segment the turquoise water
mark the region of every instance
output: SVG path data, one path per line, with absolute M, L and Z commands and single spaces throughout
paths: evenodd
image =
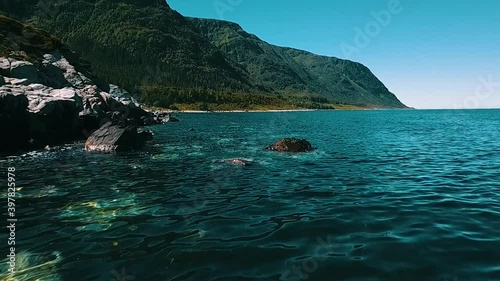
M 19 189 L 17 243 L 19 280 L 117 280 L 336 280 L 377 281 L 434 280 L 439 281 L 500 280 L 500 110 L 470 111 L 328 111 L 320 112 L 179 114 L 182 122 L 153 127 L 155 139 L 142 152 L 108 155 L 85 153 L 80 143 L 9 158 L 0 161 L 3 171 L 9 165 L 17 167 L 16 177 Z M 307 138 L 316 149 L 310 153 L 292 155 L 263 151 L 264 147 L 283 137 Z M 255 164 L 246 167 L 232 166 L 222 161 L 231 158 L 251 159 Z M 6 243 L 1 243 L 2 256 L 7 252 Z

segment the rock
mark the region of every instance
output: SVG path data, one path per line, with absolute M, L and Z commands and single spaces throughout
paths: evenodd
M 180 122 L 180 120 L 171 116 L 172 115 L 168 115 L 168 116 L 165 120 L 164 118 L 164 123 L 171 122 Z
M 101 98 L 99 102 L 102 109 L 106 111 L 117 111 L 124 112 L 130 110 L 130 108 L 126 105 L 122 103 L 121 103 L 112 97 L 109 93 L 101 92 L 100 94 Z
M 287 138 L 280 140 L 273 144 L 267 147 L 266 150 L 276 151 L 281 152 L 305 152 L 310 151 L 312 150 L 312 146 L 307 140 L 303 139 L 290 138 Z
M 39 72 L 35 66 L 31 63 L 26 61 L 13 60 L 11 61 L 10 70 L 10 77 L 15 78 L 23 79 L 27 79 L 30 83 L 38 83 L 42 81 Z
M 139 133 L 140 138 L 142 138 L 145 142 L 153 140 L 154 133 L 152 131 L 148 130 L 138 130 L 138 135 Z
M 133 149 L 141 147 L 145 141 L 152 138 L 152 134 L 146 131 L 137 133 L 137 125 L 144 125 L 141 119 L 155 116 L 151 113 L 145 111 L 128 92 L 116 86 L 107 84 L 103 86 L 90 78 L 94 78 L 90 72 L 79 72 L 83 67 L 78 64 L 70 64 L 76 59 L 68 60 L 57 50 L 50 54 L 44 54 L 42 63 L 34 65 L 30 62 L 10 57 L 0 57 L 0 132 L 7 137 L 0 139 L 0 152 L 10 152 L 22 149 L 42 149 L 47 145 L 53 145 L 76 140 L 87 139 L 93 131 L 97 130 L 103 125 L 111 121 L 114 125 L 113 132 L 108 132 L 108 136 L 98 135 L 97 144 L 89 144 L 89 150 L 108 150 Z M 153 118 L 155 124 L 161 122 Z
M 72 108 L 72 110 L 78 117 L 78 113 L 83 110 L 82 98 L 77 93 L 73 88 L 54 89 L 45 87 L 39 84 L 33 84 L 32 87 L 33 91 L 28 93 L 29 102 L 28 110 L 34 113 L 40 113 L 46 115 L 51 115 L 55 109 L 59 106 L 63 106 L 65 105 Z
M 9 78 L 5 78 L 5 84 L 9 84 L 15 86 L 21 85 L 26 86 L 28 86 L 30 83 L 31 82 L 27 79 Z
M 141 123 L 146 126 L 150 126 L 160 124 L 155 120 L 153 115 L 149 115 L 147 116 L 143 116 L 141 119 Z
M 138 125 L 153 125 L 143 120 L 152 115 L 143 109 L 131 99 L 120 97 L 121 101 L 116 99 L 112 94 L 101 91 L 96 85 L 90 85 L 81 90 L 83 98 L 83 107 L 84 109 L 93 113 L 98 117 L 100 123 L 103 124 L 109 121 L 124 121 L 131 118 L 135 120 Z M 123 90 L 117 90 L 115 85 L 114 88 L 114 93 L 120 92 L 123 96 L 127 92 Z
M 11 67 L 10 59 L 4 57 L 0 57 L 0 75 L 5 76 L 10 76 L 10 65 Z
M 163 124 L 161 123 L 175 122 L 179 122 L 179 120 L 173 117 L 172 117 L 170 113 L 158 112 L 154 112 L 153 114 L 158 123 Z
M 47 79 L 47 85 L 51 87 L 56 88 L 70 87 L 72 86 L 70 82 L 66 79 L 62 70 L 56 66 L 51 64 L 45 64 L 44 67 L 43 71 Z
M 30 135 L 29 115 L 27 111 L 28 99 L 26 95 L 21 93 L 10 93 L 0 90 L 0 131 L 2 135 L 0 138 L 0 152 L 5 151 L 14 151 L 18 149 L 29 145 Z
M 91 132 L 98 129 L 101 125 L 99 115 L 95 112 L 89 109 L 85 109 L 79 113 L 78 117 L 79 125 L 82 129 L 83 134 L 87 137 L 89 136 L 89 132 Z
M 35 140 L 35 144 L 41 146 L 48 144 L 55 144 L 81 138 L 82 136 L 78 118 L 79 114 L 82 110 L 82 99 L 73 88 L 54 89 L 45 87 L 44 85 L 30 84 L 32 90 L 27 92 L 29 103 L 27 109 L 30 114 L 30 136 Z
M 3 137 L 0 138 L 0 153 L 17 151 L 23 149 L 43 149 L 44 147 L 75 140 L 88 139 L 88 148 L 96 150 L 109 150 L 137 148 L 152 138 L 152 133 L 147 131 L 138 132 L 137 126 L 142 125 L 141 118 L 153 115 L 141 108 L 130 93 L 95 77 L 89 63 L 58 41 L 54 43 L 55 38 L 51 38 L 49 43 L 42 40 L 49 36 L 44 32 L 25 27 L 19 23 L 4 17 L 2 21 L 4 25 L 16 27 L 0 34 L 0 40 L 7 40 L 8 45 L 0 47 L 6 48 L 0 57 L 0 131 Z
M 225 163 L 240 166 L 248 166 L 252 164 L 252 162 L 248 160 L 242 159 L 227 159 L 229 160 L 224 160 Z
M 139 108 L 140 106 L 139 104 L 133 96 L 127 91 L 115 85 L 111 84 L 110 86 L 109 95 L 119 102 L 123 104 L 132 108 Z
M 179 122 L 179 120 L 173 117 L 172 117 L 170 113 L 160 112 L 156 111 L 158 112 L 149 113 L 146 115 L 141 117 L 141 122 L 145 125 L 147 126 L 152 125 L 162 124 L 170 122 Z
M 115 125 L 111 122 L 108 122 L 90 135 L 85 144 L 86 151 L 103 152 L 128 151 L 138 149 L 144 146 L 145 142 L 151 138 L 152 134 L 149 132 L 138 132 L 137 127 L 133 126 L 121 127 L 123 126 Z
M 54 66 L 60 69 L 63 74 L 65 80 L 73 87 L 78 89 L 82 89 L 89 85 L 95 85 L 95 83 L 84 74 L 78 71 L 75 66 L 71 65 L 69 61 L 66 58 L 56 51 L 54 54 L 49 54 L 46 56 L 44 56 L 44 63 L 48 64 L 49 63 Z

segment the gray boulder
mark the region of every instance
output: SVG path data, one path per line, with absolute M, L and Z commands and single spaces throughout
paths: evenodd
M 15 78 L 23 79 L 27 79 L 30 83 L 38 83 L 42 81 L 41 76 L 39 72 L 35 66 L 31 63 L 26 61 L 12 60 L 10 66 L 10 77 Z
M 127 126 L 125 127 L 108 122 L 90 135 L 85 144 L 85 149 L 88 151 L 109 153 L 110 152 L 135 150 L 143 147 L 146 141 L 151 139 L 151 134 L 147 132 L 138 132 L 137 127 L 133 126 Z

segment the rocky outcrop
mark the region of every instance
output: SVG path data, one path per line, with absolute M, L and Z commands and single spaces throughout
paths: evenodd
M 152 112 L 150 115 L 144 116 L 140 119 L 144 125 L 150 125 L 167 123 L 172 122 L 179 122 L 178 118 L 172 117 L 170 113 L 164 112 L 154 111 L 156 112 Z
M 22 79 L 26 79 L 29 83 L 39 83 L 43 82 L 43 77 L 41 74 L 33 64 L 29 62 L 25 61 L 12 60 L 10 63 L 10 67 L 9 71 L 10 73 L 10 77 Z
M 73 89 L 67 88 L 46 90 L 41 84 L 31 84 L 30 86 L 14 85 L 5 85 L 0 88 L 0 104 L 1 111 L 0 118 L 1 130 L 5 135 L 9 135 L 7 142 L 2 141 L 2 146 L 1 150 L 11 151 L 20 148 L 32 148 L 41 147 L 45 145 L 75 139 L 78 135 L 78 114 L 81 108 L 81 97 L 77 95 Z
M 146 131 L 139 132 L 136 126 L 132 125 L 124 126 L 116 125 L 111 122 L 108 122 L 90 135 L 85 144 L 85 148 L 87 151 L 100 152 L 107 152 L 126 151 L 135 150 L 143 147 L 146 141 L 151 140 L 152 134 Z
M 91 79 L 77 70 L 59 51 L 44 55 L 44 59 L 38 67 L 30 62 L 8 57 L 0 57 L 0 70 L 6 77 L 2 76 L 0 83 L 0 106 L 2 110 L 0 116 L 1 132 L 10 136 L 8 141 L 2 140 L 0 151 L 11 151 L 24 148 L 30 149 L 72 140 L 85 139 L 90 133 L 106 123 L 112 121 L 118 124 L 122 121 L 132 121 L 139 125 L 143 125 L 143 117 L 153 116 L 142 108 L 128 92 L 113 85 L 109 86 L 110 92 L 105 92 Z
M 75 140 L 84 140 L 103 125 L 110 122 L 121 127 L 135 127 L 144 125 L 143 119 L 153 115 L 142 108 L 129 92 L 116 86 L 103 82 L 93 75 L 89 64 L 63 45 L 58 39 L 45 32 L 0 15 L 0 131 L 4 137 L 0 138 L 0 153 L 11 152 L 20 149 L 32 149 Z
M 266 150 L 276 151 L 281 152 L 307 152 L 312 150 L 312 145 L 307 140 L 303 139 L 290 138 L 286 138 L 281 140 L 280 140 L 273 144 L 267 147 Z

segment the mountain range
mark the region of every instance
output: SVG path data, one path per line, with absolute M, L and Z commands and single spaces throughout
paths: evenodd
M 333 108 L 347 105 L 365 108 L 406 108 L 367 67 L 359 63 L 332 57 L 321 56 L 300 50 L 272 45 L 245 31 L 238 24 L 220 20 L 187 18 L 175 11 L 163 0 L 50 0 L 0 1 L 0 11 L 8 16 L 50 32 L 92 64 L 94 73 L 103 80 L 123 87 L 139 97 L 144 103 L 164 107 L 187 107 L 217 109 L 227 105 L 231 108 L 253 109 L 260 108 Z

